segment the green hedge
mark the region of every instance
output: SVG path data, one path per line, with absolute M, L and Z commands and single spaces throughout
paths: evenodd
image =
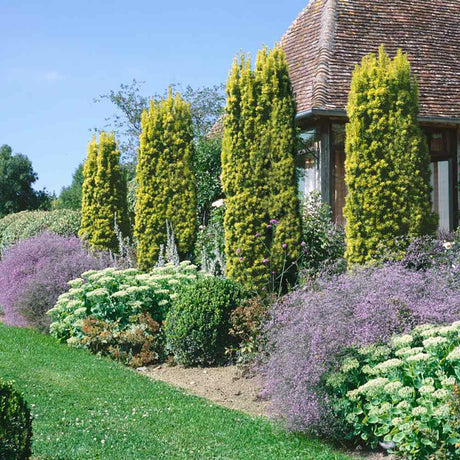
M 15 390 L 12 382 L 8 382 L 0 379 L 0 458 L 3 460 L 19 460 L 31 458 L 31 450 L 32 423 L 29 409 L 21 394 Z
M 29 238 L 45 231 L 63 236 L 77 235 L 80 225 L 80 212 L 75 210 L 61 209 L 63 210 L 43 211 L 24 211 L 6 216 L 0 220 L 0 252 L 3 252 L 5 249 L 21 240 Z

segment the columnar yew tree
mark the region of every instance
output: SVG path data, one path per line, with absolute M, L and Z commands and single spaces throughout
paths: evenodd
M 95 218 L 97 214 L 97 209 L 95 197 L 95 179 L 97 172 L 97 154 L 98 150 L 96 137 L 94 135 L 92 139 L 88 144 L 87 157 L 83 167 L 82 201 L 81 210 L 81 224 L 79 232 L 79 236 L 85 240 L 89 240 L 93 227 Z
M 296 132 L 295 121 L 295 104 L 284 53 L 279 47 L 269 51 L 265 49 L 259 51 L 255 71 L 251 70 L 249 58 L 242 56 L 240 61 L 235 60 L 227 84 L 227 99 L 223 138 L 222 163 L 222 179 L 226 200 L 225 229 L 227 264 L 227 276 L 237 280 L 251 288 L 262 289 L 291 265 L 299 254 L 300 225 L 299 206 L 294 171 L 294 160 Z
M 373 258 L 382 243 L 391 245 L 395 237 L 406 235 L 415 236 L 434 232 L 438 220 L 431 210 L 429 156 L 427 145 L 418 124 L 418 89 L 406 55 L 399 51 L 392 61 L 381 46 L 378 57 L 373 54 L 366 55 L 353 74 L 347 110 L 349 119 L 346 129 L 346 149 L 345 178 L 348 189 L 345 208 L 347 245 L 346 256 L 350 263 L 362 263 Z
M 144 111 L 142 117 L 142 132 L 140 136 L 140 147 L 138 155 L 137 174 L 138 187 L 136 193 L 135 222 L 135 234 L 138 242 L 137 253 L 139 267 L 143 269 L 151 268 L 157 261 L 161 244 L 166 244 L 166 221 L 171 222 L 180 257 L 184 257 L 191 252 L 195 241 L 196 219 L 196 198 L 194 178 L 192 170 L 193 150 L 193 137 L 190 107 L 177 93 L 174 98 L 171 89 L 167 98 L 157 103 L 152 100 L 148 111 Z
M 89 243 L 93 248 L 114 251 L 118 251 L 118 243 L 115 225 L 124 237 L 129 234 L 129 224 L 126 194 L 126 180 L 120 165 L 120 155 L 113 133 L 109 134 L 101 132 L 98 145 L 95 137 L 90 144 L 88 150 L 88 157 L 84 167 L 84 177 L 82 203 L 82 226 L 80 233 Z

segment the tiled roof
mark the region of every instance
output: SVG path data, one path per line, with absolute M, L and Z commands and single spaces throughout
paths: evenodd
M 460 0 L 311 0 L 282 38 L 281 45 L 285 51 L 297 100 L 298 113 L 312 109 L 345 110 L 352 72 L 363 56 L 371 52 L 377 52 L 380 45 L 384 44 L 388 53 L 393 56 L 399 47 L 407 53 L 419 85 L 420 99 L 420 115 L 424 117 L 460 118 Z

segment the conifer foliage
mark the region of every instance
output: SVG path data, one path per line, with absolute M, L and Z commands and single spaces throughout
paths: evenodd
M 94 249 L 118 251 L 117 229 L 124 236 L 129 236 L 129 222 L 127 204 L 126 178 L 120 164 L 120 155 L 113 133 L 109 134 L 101 132 L 98 143 L 94 136 L 88 147 L 88 155 L 83 169 L 84 179 L 82 191 L 82 224 L 79 234 L 82 238 L 86 239 Z
M 296 133 L 295 122 L 295 104 L 284 53 L 279 47 L 269 51 L 265 48 L 259 51 L 255 70 L 251 70 L 250 59 L 243 55 L 239 62 L 235 59 L 227 84 L 227 99 L 223 138 L 222 159 L 222 181 L 226 199 L 225 230 L 227 265 L 227 276 L 241 282 L 249 288 L 263 289 L 298 257 L 301 230 L 294 161 Z
M 429 156 L 427 145 L 418 124 L 418 89 L 406 55 L 399 51 L 392 61 L 381 46 L 378 57 L 372 53 L 363 58 L 361 65 L 357 66 L 353 74 L 347 110 L 349 119 L 346 129 L 346 149 L 345 178 L 348 189 L 345 208 L 347 249 L 346 256 L 350 263 L 362 263 L 373 258 L 382 242 L 388 245 L 396 237 L 403 235 L 415 236 L 434 232 L 438 219 L 431 210 Z
M 193 134 L 190 107 L 178 93 L 173 97 L 171 89 L 167 98 L 157 103 L 152 100 L 148 111 L 144 111 L 142 117 L 142 132 L 140 136 L 140 147 L 138 155 L 137 174 L 138 187 L 136 193 L 135 222 L 135 234 L 138 243 L 137 250 L 138 265 L 142 269 L 148 269 L 154 266 L 158 259 L 161 245 L 165 245 L 167 238 L 167 221 L 172 227 L 180 257 L 184 258 L 192 251 L 195 240 L 196 226 L 196 196 L 194 178 L 192 169 L 193 151 Z

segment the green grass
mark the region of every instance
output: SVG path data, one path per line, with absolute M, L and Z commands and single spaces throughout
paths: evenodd
M 36 459 L 164 459 L 187 458 L 228 459 L 347 459 L 344 455 L 334 453 L 332 449 L 319 441 L 287 434 L 280 428 L 261 418 L 252 417 L 214 405 L 207 400 L 189 395 L 168 385 L 153 381 L 115 363 L 57 343 L 52 338 L 26 329 L 8 328 L 0 324 L 0 377 L 14 379 L 31 407 L 33 415 L 33 452 Z

